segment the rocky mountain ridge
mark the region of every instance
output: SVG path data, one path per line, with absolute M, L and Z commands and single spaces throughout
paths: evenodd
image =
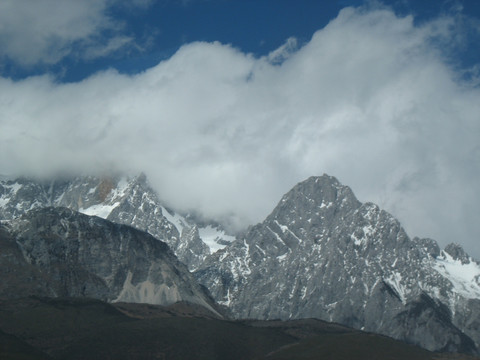
M 96 215 L 118 223 L 129 224 L 166 242 L 177 256 L 193 271 L 197 280 L 209 290 L 217 302 L 228 307 L 236 318 L 279 319 L 318 318 L 377 333 L 414 343 L 431 350 L 477 353 L 480 342 L 480 265 L 458 245 L 452 244 L 441 250 L 436 242 L 430 239 L 409 238 L 397 220 L 374 204 L 358 202 L 350 188 L 341 184 L 333 177 L 324 175 L 301 182 L 285 195 L 265 221 L 249 228 L 247 232 L 234 241 L 215 225 L 195 224 L 191 218 L 177 214 L 163 206 L 156 193 L 149 186 L 144 176 L 128 179 L 123 177 L 111 178 L 80 177 L 66 181 L 43 184 L 29 180 L 0 181 L 0 218 L 12 219 L 29 210 L 46 206 L 65 206 L 88 215 Z
M 182 301 L 198 304 L 216 313 L 214 302 L 204 288 L 199 285 L 185 266 L 176 258 L 167 245 L 148 234 L 125 225 L 116 224 L 100 218 L 88 216 L 66 208 L 56 208 L 48 207 L 29 211 L 18 219 L 0 222 L 0 234 L 2 281 L 0 285 L 0 298 L 10 298 L 30 296 L 69 297 L 88 297 L 110 302 L 134 302 L 167 305 Z
M 125 224 L 146 232 L 167 243 L 181 261 L 186 264 L 190 270 L 196 269 L 210 253 L 225 247 L 229 243 L 234 240 L 233 236 L 227 235 L 220 225 L 208 221 L 197 225 L 196 221 L 191 216 L 179 214 L 164 206 L 156 193 L 149 185 L 145 174 L 134 177 L 118 176 L 97 177 L 93 176 L 79 176 L 62 180 L 45 181 L 23 178 L 0 181 L 0 219 L 14 219 L 31 210 L 50 206 L 57 207 L 65 207 L 89 215 L 98 216 L 116 223 Z
M 264 222 L 250 228 L 246 235 L 210 257 L 195 274 L 198 280 L 208 288 L 218 302 L 228 306 L 237 318 L 274 319 L 319 318 L 386 335 L 418 344 L 428 349 L 475 352 L 480 340 L 480 265 L 463 252 L 459 246 L 450 245 L 443 252 L 432 239 L 410 239 L 396 219 L 372 203 L 360 204 L 349 187 L 340 184 L 335 178 L 325 175 L 320 177 L 312 177 L 297 185 L 283 197 L 277 206 Z

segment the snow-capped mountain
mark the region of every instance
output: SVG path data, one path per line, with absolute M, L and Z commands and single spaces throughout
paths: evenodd
M 409 237 L 395 218 L 372 203 L 360 203 L 349 188 L 330 176 L 312 177 L 296 186 L 286 194 L 265 221 L 250 228 L 236 240 L 213 223 L 204 223 L 191 216 L 184 216 L 166 208 L 148 184 L 145 175 L 133 178 L 119 177 L 83 177 L 46 183 L 26 179 L 0 180 L 0 217 L 19 224 L 16 231 L 20 231 L 21 215 L 30 216 L 29 211 L 50 206 L 70 208 L 86 215 L 94 215 L 117 223 L 131 225 L 166 242 L 182 262 L 186 263 L 200 283 L 206 286 L 217 302 L 228 307 L 236 318 L 277 319 L 320 318 L 414 343 L 428 349 L 477 353 L 480 342 L 480 265 L 457 245 L 451 244 L 442 251 L 434 240 Z M 116 285 L 115 297 L 123 296 L 130 301 L 138 301 L 140 290 L 148 292 L 149 277 L 139 281 L 127 273 Z M 26 266 L 28 279 L 41 279 L 41 275 Z M 47 236 L 59 237 L 55 229 Z
M 33 295 L 56 297 L 89 297 L 111 302 L 134 302 L 167 305 L 180 301 L 201 305 L 216 313 L 214 302 L 206 290 L 197 283 L 193 276 L 184 265 L 180 263 L 165 243 L 159 241 L 149 234 L 125 225 L 116 224 L 100 218 L 88 216 L 66 208 L 49 207 L 33 210 L 14 220 L 0 222 L 0 246 L 1 250 L 0 267 L 2 274 L 0 298 L 15 298 Z
M 472 259 L 457 245 L 451 245 L 441 252 L 436 242 L 430 239 L 410 239 L 396 219 L 372 203 L 360 204 L 349 187 L 340 184 L 335 178 L 325 175 L 320 177 L 312 177 L 296 186 L 282 198 L 280 202 L 264 222 L 250 228 L 246 234 L 224 249 L 209 257 L 196 274 L 197 279 L 209 289 L 217 301 L 228 306 L 236 317 L 263 319 L 319 318 L 386 335 L 418 344 L 432 350 L 475 352 L 480 342 L 480 265 Z
M 185 263 L 192 270 L 196 269 L 208 255 L 226 246 L 234 237 L 227 234 L 218 224 L 208 223 L 199 226 L 189 217 L 181 215 L 163 206 L 157 194 L 148 184 L 146 176 L 142 175 L 130 178 L 120 176 L 103 178 L 90 176 L 83 176 L 65 180 L 57 180 L 49 182 L 42 182 L 24 178 L 0 181 L 0 219 L 14 219 L 30 210 L 49 206 L 69 208 L 91 216 L 97 216 L 117 223 L 129 225 L 146 232 L 167 243 L 181 261 Z

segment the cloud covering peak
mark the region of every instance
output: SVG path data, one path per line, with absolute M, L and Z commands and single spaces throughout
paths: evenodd
M 453 40 L 450 20 L 446 17 L 415 26 L 412 16 L 399 17 L 387 9 L 347 8 L 303 45 L 292 39 L 276 52 L 259 58 L 223 44 L 198 42 L 185 45 L 170 58 L 139 74 L 124 75 L 112 70 L 98 73 L 78 83 L 62 84 L 47 76 L 34 77 L 19 81 L 0 78 L 0 168 L 3 173 L 48 175 L 62 170 L 89 172 L 110 169 L 146 173 L 163 198 L 172 205 L 181 209 L 195 209 L 210 217 L 227 219 L 240 227 L 260 221 L 271 211 L 283 193 L 296 183 L 312 175 L 329 173 L 351 187 L 361 200 L 376 202 L 399 218 L 411 236 L 429 236 L 445 244 L 452 241 L 461 242 L 477 257 L 480 231 L 476 207 L 480 200 L 478 180 L 480 173 L 480 89 L 461 79 L 438 44 Z

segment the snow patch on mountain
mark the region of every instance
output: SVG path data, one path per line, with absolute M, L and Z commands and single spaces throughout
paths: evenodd
M 480 298 L 480 265 L 471 259 L 469 263 L 465 264 L 459 259 L 454 259 L 451 255 L 444 251 L 441 251 L 441 256 L 437 257 L 433 268 L 437 271 L 444 277 L 450 281 L 453 287 L 453 291 L 463 296 L 463 297 L 472 299 L 476 298 Z
M 210 248 L 210 252 L 214 253 L 217 251 L 226 247 L 228 243 L 230 243 L 235 240 L 235 236 L 228 235 L 222 230 L 212 226 L 208 225 L 209 226 L 199 228 L 199 235 L 202 241 Z
M 184 217 L 172 211 L 171 212 L 162 206 L 161 208 L 162 212 L 162 214 L 168 221 L 174 225 L 177 230 L 179 234 L 182 234 L 183 228 L 188 227 L 188 223 L 186 221 Z
M 333 202 L 327 202 L 329 203 L 323 202 L 322 202 L 320 206 L 318 207 L 322 209 L 324 208 L 328 208 L 332 206 L 333 204 Z
M 227 235 L 224 230 L 217 226 L 207 225 L 205 226 L 197 226 L 198 230 L 198 234 L 203 243 L 207 245 L 210 251 L 210 254 L 214 253 L 219 250 L 225 248 L 228 244 L 235 240 L 235 236 Z M 173 211 L 168 211 L 165 207 L 161 207 L 162 211 L 162 215 L 171 223 L 172 223 L 180 234 L 186 229 L 192 228 L 195 224 L 188 220 L 183 216 Z
M 81 208 L 79 210 L 80 213 L 91 216 L 97 216 L 106 219 L 115 208 L 119 205 L 120 205 L 120 202 L 117 202 L 112 205 L 98 204 L 85 209 Z
M 22 186 L 22 185 L 16 182 L 12 184 L 3 184 L 3 188 L 7 191 L 0 197 L 0 207 L 4 207 L 10 200 L 11 198 L 15 196 L 18 191 Z
M 123 197 L 126 193 L 130 185 L 130 184 L 127 177 L 124 176 L 123 178 L 122 176 L 117 184 L 117 187 L 113 189 L 113 194 L 112 198 L 119 197 Z
M 120 205 L 122 200 L 126 196 L 129 189 L 131 185 L 127 177 L 121 177 L 118 181 L 115 187 L 112 188 L 106 196 L 105 201 L 98 203 L 87 208 L 80 207 L 78 211 L 86 215 L 93 216 L 97 216 L 102 218 L 107 219 L 114 209 Z M 88 190 L 87 195 L 94 195 L 97 190 L 98 190 L 98 186 L 94 186 Z M 61 200 L 62 194 L 59 200 Z
M 11 194 L 11 195 L 15 195 L 22 186 L 22 185 L 17 182 L 15 182 L 15 183 L 3 186 L 5 187 L 5 188 L 10 190 Z
M 6 195 L 2 195 L 0 198 L 0 207 L 4 207 L 9 201 L 9 199 Z
M 402 275 L 398 272 L 393 272 L 389 277 L 385 279 L 385 282 L 393 288 L 399 296 L 403 304 L 406 304 L 406 301 L 408 289 L 402 283 Z

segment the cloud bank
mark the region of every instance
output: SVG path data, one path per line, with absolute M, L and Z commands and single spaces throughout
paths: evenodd
M 61 170 L 86 172 L 113 169 L 134 172 L 144 171 L 165 201 L 180 209 L 195 209 L 210 217 L 229 220 L 239 227 L 261 221 L 294 184 L 312 175 L 330 174 L 351 187 L 361 201 L 373 201 L 400 219 L 410 235 L 436 238 L 442 244 L 460 241 L 472 255 L 479 257 L 480 222 L 478 218 L 480 161 L 480 89 L 461 80 L 435 44 L 454 40 L 448 17 L 415 27 L 412 17 L 398 17 L 387 9 L 346 8 L 324 28 L 315 33 L 309 42 L 300 47 L 292 38 L 279 50 L 260 59 L 219 43 L 194 43 L 184 46 L 169 59 L 142 73 L 130 76 L 111 71 L 99 73 L 79 83 L 59 84 L 47 75 L 18 81 L 0 78 L 0 168 L 2 173 L 47 175 Z

